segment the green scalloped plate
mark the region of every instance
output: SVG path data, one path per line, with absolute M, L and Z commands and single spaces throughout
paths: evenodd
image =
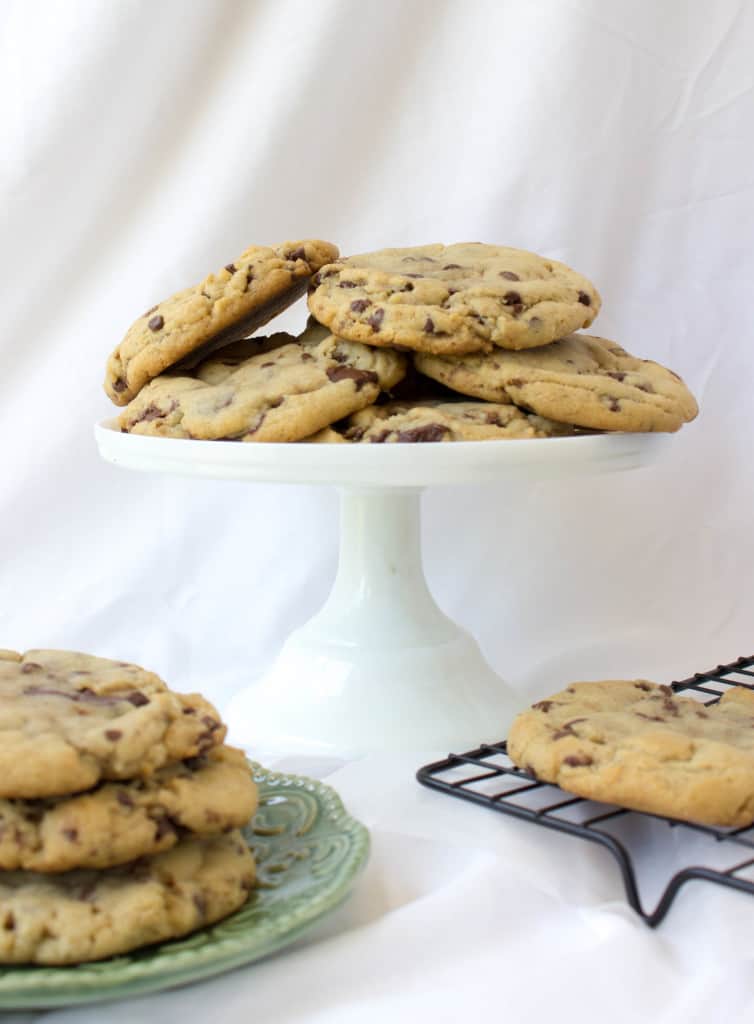
M 335 791 L 323 783 L 303 777 L 271 772 L 252 762 L 253 776 L 259 787 L 260 807 L 244 834 L 256 858 L 258 885 L 243 908 L 218 924 L 183 939 L 152 946 L 101 962 L 65 967 L 36 966 L 0 968 L 0 1010 L 71 1006 L 153 992 L 209 977 L 254 961 L 288 945 L 343 901 L 368 856 L 369 842 L 367 828 L 348 815 Z

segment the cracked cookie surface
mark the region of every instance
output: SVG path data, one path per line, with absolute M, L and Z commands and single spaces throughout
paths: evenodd
M 632 356 L 615 342 L 594 336 L 574 334 L 541 348 L 523 352 L 497 351 L 451 358 L 422 354 L 416 354 L 415 365 L 421 372 L 458 392 L 491 401 L 509 400 L 540 415 L 560 422 L 597 430 L 636 432 L 649 431 L 675 431 L 696 416 L 698 409 L 695 399 L 678 375 L 657 363 Z
M 231 263 L 196 285 L 183 290 L 154 306 L 135 321 L 108 360 L 104 387 L 109 397 L 116 405 L 125 405 L 152 379 L 174 364 L 200 352 L 251 334 L 302 295 L 312 274 L 338 255 L 337 246 L 318 240 L 286 242 L 278 247 L 252 246 Z
M 127 952 L 138 947 L 182 936 L 228 916 L 245 902 L 256 878 L 253 857 L 240 831 L 220 836 L 186 839 L 167 852 L 101 871 L 73 871 L 58 875 L 40 875 L 29 872 L 5 872 L 0 875 L 0 963 L 72 964 L 98 960 Z
M 412 443 L 539 438 L 572 434 L 573 428 L 522 411 L 510 404 L 478 402 L 424 400 L 415 402 L 389 402 L 383 405 L 375 405 L 354 414 L 339 426 L 345 440 L 364 443 Z
M 452 354 L 492 350 L 497 345 L 511 350 L 540 346 L 593 322 L 602 303 L 597 291 L 587 279 L 563 264 L 523 250 L 473 243 L 382 250 L 341 260 L 323 267 L 312 278 L 308 300 L 312 314 L 339 336 L 377 346 L 398 346 L 429 353 Z
M 308 328 L 298 339 L 288 335 L 288 343 L 273 345 L 272 350 L 252 356 L 236 365 L 237 355 L 228 361 L 221 352 L 197 367 L 191 377 L 166 375 L 150 383 L 119 416 L 121 431 L 177 438 L 230 439 L 253 442 L 282 442 L 302 440 L 342 418 L 374 402 L 381 390 L 394 386 L 404 375 L 407 361 L 400 353 L 375 349 L 335 337 L 318 325 Z
M 184 835 L 215 835 L 246 824 L 256 809 L 257 793 L 246 758 L 240 750 L 223 746 L 212 749 L 207 755 L 169 765 L 142 780 L 103 783 L 92 790 L 70 796 L 33 800 L 0 799 L 0 871 L 24 870 L 39 872 L 61 872 L 79 868 L 107 868 L 173 848 Z
M 35 798 L 61 795 L 88 789 L 103 780 L 147 777 L 166 764 L 203 754 L 223 741 L 226 730 L 213 706 L 198 694 L 173 693 L 159 677 L 134 665 L 75 652 L 50 650 L 32 650 L 23 655 L 6 650 L 0 658 L 0 797 Z
M 677 695 L 670 688 L 639 679 L 574 683 L 517 716 L 508 736 L 508 754 L 517 765 L 539 779 L 582 797 L 673 818 L 722 826 L 742 826 L 754 822 L 754 693 L 740 686 L 726 691 L 717 705 L 706 706 L 690 698 Z

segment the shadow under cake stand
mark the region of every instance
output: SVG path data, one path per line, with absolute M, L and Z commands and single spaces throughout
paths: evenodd
M 641 467 L 657 459 L 671 438 L 662 434 L 606 434 L 556 438 L 448 443 L 364 445 L 251 443 L 173 439 L 120 433 L 116 421 L 107 421 L 94 428 L 101 456 L 116 465 L 141 471 L 240 481 L 335 485 L 341 490 L 340 557 L 335 582 L 323 607 L 307 624 L 290 634 L 276 660 L 261 679 L 236 694 L 225 711 L 233 741 L 257 749 L 304 753 L 357 755 L 376 750 L 449 750 L 474 746 L 482 738 L 503 736 L 521 702 L 485 661 L 474 639 L 441 611 L 429 591 L 422 568 L 420 541 L 420 493 L 425 487 L 584 477 Z

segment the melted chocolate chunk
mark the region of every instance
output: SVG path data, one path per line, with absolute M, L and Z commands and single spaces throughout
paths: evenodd
M 441 441 L 449 429 L 441 424 L 428 424 L 423 426 L 412 428 L 398 432 L 397 438 L 398 442 L 405 442 L 420 443 Z
M 139 417 L 132 422 L 132 425 L 144 421 L 150 421 L 162 417 L 166 415 L 158 406 L 153 403 L 151 403 L 142 413 Z
M 626 375 L 624 372 L 618 371 L 608 371 L 605 375 L 620 382 L 624 380 Z
M 76 842 L 78 838 L 78 830 L 74 828 L 64 828 L 61 833 L 71 842 Z
M 517 291 L 508 291 L 503 295 L 503 300 L 506 305 L 518 305 L 522 304 L 522 299 L 520 295 Z
M 515 273 L 511 271 L 501 271 L 499 275 L 500 276 L 507 280 L 514 281 L 520 281 L 520 277 Z
M 423 329 L 425 333 L 429 334 L 433 334 L 435 330 L 435 326 L 434 322 L 431 317 L 427 317 Z
M 125 697 L 126 700 L 136 707 L 147 705 L 150 703 L 149 699 L 143 694 L 137 691 L 134 691 Z
M 22 665 L 21 670 L 22 674 L 29 674 L 33 672 L 41 670 L 43 668 L 37 663 L 31 662 L 27 662 Z
M 365 311 L 371 303 L 369 299 L 359 299 L 353 301 L 350 305 L 350 309 L 354 312 L 360 313 Z
M 110 706 L 126 701 L 137 707 L 149 703 L 149 699 L 142 694 L 135 691 L 126 695 L 99 695 L 88 688 L 73 692 L 66 692 L 49 687 L 37 686 L 29 686 L 23 692 L 27 695 L 50 695 L 62 697 L 74 702 Z
M 636 688 L 641 690 L 647 692 L 651 691 L 652 687 L 649 683 L 643 681 L 639 681 L 634 684 Z
M 578 296 L 578 302 L 586 306 L 591 306 L 591 299 L 589 295 L 583 291 L 579 291 Z
M 588 766 L 593 764 L 593 760 L 588 754 L 578 754 L 574 755 L 570 755 L 564 758 L 563 763 L 570 766 L 575 767 Z
M 410 282 L 406 282 L 399 291 L 405 292 L 409 292 L 414 290 L 414 285 Z
M 365 384 L 370 383 L 378 384 L 379 381 L 378 376 L 374 371 L 361 370 L 348 366 L 338 366 L 328 368 L 327 373 L 328 378 L 334 383 L 343 380 L 350 379 L 354 381 L 356 386 L 358 392 Z
M 238 271 L 237 270 L 236 266 L 232 263 L 228 263 L 230 264 L 225 265 L 224 269 L 226 269 L 230 274 L 234 274 Z
M 339 288 L 357 288 L 357 283 L 345 280 L 339 283 Z
M 156 332 L 160 330 L 164 325 L 164 319 L 162 315 L 158 314 L 150 319 L 148 322 L 148 326 L 151 331 Z
M 609 407 L 610 411 L 615 412 L 619 412 L 621 409 L 620 401 L 614 397 L 610 397 L 609 403 Z
M 114 382 L 112 386 L 114 391 L 117 393 L 122 393 L 127 387 L 127 382 L 122 377 L 118 377 Z
M 156 821 L 155 840 L 159 840 L 169 834 L 175 834 L 178 830 L 176 825 L 168 815 L 166 813 Z
M 532 708 L 547 713 L 552 705 L 556 703 L 551 700 L 542 700 L 532 705 Z
M 457 264 L 449 264 L 445 266 L 441 269 L 445 270 L 456 269 L 461 269 L 461 266 Z
M 118 803 L 125 807 L 130 808 L 134 807 L 134 802 L 130 795 L 124 790 L 116 790 L 116 799 Z
M 251 269 L 247 269 L 246 288 L 247 292 L 250 285 L 254 279 L 254 275 Z
M 382 322 L 384 318 L 384 308 L 377 308 L 368 319 L 368 323 L 376 332 L 380 330 Z
M 121 738 L 123 734 L 121 730 L 113 729 L 109 729 L 105 731 L 105 737 L 110 741 L 114 742 Z
M 299 260 L 305 258 L 305 251 L 304 247 L 299 247 L 287 254 L 287 259 L 291 261 Z

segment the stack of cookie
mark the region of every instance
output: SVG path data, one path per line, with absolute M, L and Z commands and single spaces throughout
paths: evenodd
M 223 745 L 226 730 L 213 707 L 200 696 L 174 693 L 156 676 L 133 665 L 71 652 L 35 650 L 24 655 L 1 650 L 0 654 L 0 963 L 71 964 L 103 958 L 188 933 L 225 917 L 244 903 L 255 880 L 254 861 L 239 829 L 248 822 L 256 807 L 256 789 L 242 752 Z
M 656 363 L 631 356 L 616 342 L 575 332 L 593 323 L 601 304 L 598 292 L 586 278 L 561 263 L 520 250 L 475 243 L 386 250 L 338 260 L 336 246 L 320 241 L 301 241 L 273 248 L 253 247 L 221 271 L 147 311 L 130 329 L 109 360 L 105 386 L 113 401 L 126 407 L 118 419 L 122 431 L 170 437 L 253 441 L 414 442 L 545 437 L 591 431 L 674 431 L 697 414 L 696 402 L 678 375 Z M 308 281 L 310 321 L 303 335 L 252 336 L 254 331 L 301 294 Z

